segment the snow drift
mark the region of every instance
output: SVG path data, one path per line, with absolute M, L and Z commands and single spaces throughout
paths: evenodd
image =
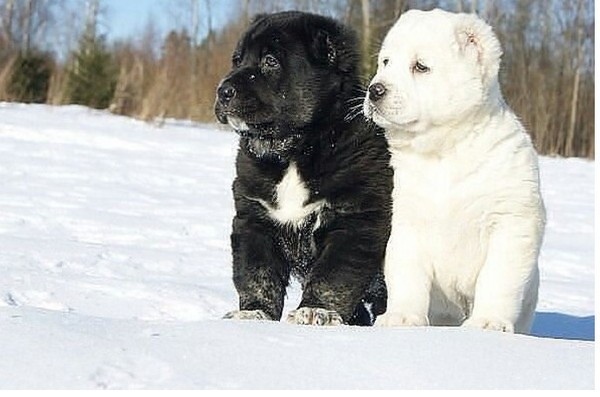
M 594 387 L 594 162 L 578 159 L 541 158 L 542 185 L 549 223 L 540 259 L 541 279 L 540 298 L 531 337 L 457 328 L 391 329 L 344 327 L 321 328 L 293 326 L 282 323 L 225 321 L 219 318 L 238 304 L 231 278 L 229 235 L 233 207 L 230 189 L 237 138 L 216 126 L 170 121 L 161 127 L 76 106 L 59 107 L 0 103 L 0 336 L 0 388 L 128 388 L 394 389 L 487 388 L 586 389 Z M 291 288 L 286 311 L 298 303 L 298 287 Z

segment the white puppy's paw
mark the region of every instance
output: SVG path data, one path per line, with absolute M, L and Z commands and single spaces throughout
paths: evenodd
M 387 327 L 402 326 L 408 327 L 409 326 L 428 326 L 429 322 L 426 316 L 422 316 L 414 314 L 407 314 L 396 312 L 387 312 L 382 315 L 378 316 L 375 322 L 375 326 Z
M 462 325 L 466 327 L 471 327 L 491 330 L 504 332 L 509 333 L 514 333 L 514 325 L 509 321 L 500 319 L 480 317 L 474 318 L 473 317 L 466 320 Z
M 320 308 L 303 307 L 290 311 L 287 317 L 286 322 L 293 324 L 304 325 L 318 325 L 322 326 L 339 325 L 345 324 L 342 318 L 336 311 Z
M 236 310 L 226 313 L 223 317 L 223 319 L 250 320 L 272 320 L 268 315 L 261 310 Z

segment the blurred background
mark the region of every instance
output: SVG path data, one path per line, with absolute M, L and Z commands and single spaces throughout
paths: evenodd
M 318 13 L 337 18 L 355 28 L 361 43 L 361 70 L 365 84 L 374 73 L 379 46 L 386 32 L 402 13 L 412 8 L 427 10 L 437 7 L 451 11 L 476 13 L 492 25 L 503 46 L 504 53 L 500 76 L 503 93 L 530 133 L 539 152 L 546 155 L 594 158 L 594 99 L 595 87 L 594 64 L 594 0 L 584 0 L 258 0 L 0 0 L 0 101 L 56 104 L 79 104 L 145 120 L 172 118 L 214 122 L 213 107 L 215 87 L 229 69 L 232 49 L 254 14 L 294 9 Z

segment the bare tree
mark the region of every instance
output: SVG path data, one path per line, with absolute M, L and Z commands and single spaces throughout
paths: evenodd
M 30 51 L 31 43 L 32 26 L 34 11 L 37 2 L 34 0 L 25 0 L 24 5 L 23 26 L 23 30 L 22 51 L 26 53 Z
M 565 153 L 568 157 L 574 155 L 574 144 L 575 130 L 577 118 L 577 110 L 579 90 L 583 47 L 583 24 L 582 20 L 583 4 L 583 0 L 578 0 L 577 4 L 575 28 L 576 30 L 576 52 L 574 60 L 574 70 L 573 85 L 571 99 L 570 113 L 569 126 L 567 131 L 565 147 Z
M 471 0 L 471 4 L 470 11 L 472 13 L 477 13 L 477 9 L 478 1 L 476 0 Z
M 479 13 L 493 28 L 502 43 L 504 54 L 500 71 L 501 84 L 505 98 L 527 127 L 537 148 L 541 153 L 594 157 L 594 4 L 592 0 L 565 1 L 561 0 L 296 0 L 237 0 L 238 6 L 223 26 L 215 26 L 214 11 L 222 5 L 214 0 L 165 0 L 166 11 L 173 17 L 173 28 L 167 37 L 161 35 L 152 25 L 141 35 L 140 44 L 127 43 L 109 48 L 118 63 L 115 74 L 118 78 L 117 93 L 113 99 L 115 111 L 146 118 L 161 116 L 214 120 L 212 109 L 215 88 L 230 66 L 231 51 L 254 14 L 292 9 L 314 12 L 340 19 L 357 30 L 362 58 L 360 65 L 364 82 L 372 76 L 381 41 L 399 16 L 410 8 L 430 9 L 438 6 L 447 10 Z M 0 98 L 5 100 L 6 84 L 17 65 L 14 61 L 21 50 L 47 48 L 50 40 L 62 40 L 63 49 L 77 42 L 73 38 L 86 31 L 95 35 L 101 26 L 102 2 L 98 0 L 80 0 L 76 3 L 65 0 L 0 0 Z M 64 95 L 65 67 L 59 66 L 52 77 L 49 102 L 60 103 Z M 71 20 L 82 20 L 81 24 L 64 23 L 64 14 Z M 75 12 L 85 18 L 73 18 Z M 157 50 L 162 41 L 162 54 Z M 59 57 L 59 65 L 66 60 Z
M 99 0 L 87 0 L 86 5 L 86 17 L 85 30 L 85 34 L 89 37 L 95 38 L 97 33 L 96 31 L 98 19 L 99 9 Z
M 4 4 L 4 11 L 0 19 L 0 23 L 2 28 L 1 32 L 3 37 L 3 41 L 5 42 L 7 46 L 12 46 L 13 42 L 13 35 L 12 31 L 13 27 L 14 11 L 14 0 L 6 0 Z
M 369 0 L 361 0 L 362 29 L 362 51 L 363 55 L 362 60 L 362 69 L 364 74 L 370 74 L 370 67 L 371 63 L 368 55 L 370 52 L 371 37 L 370 10 Z

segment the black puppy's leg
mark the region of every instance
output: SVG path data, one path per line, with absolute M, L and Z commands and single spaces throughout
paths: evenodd
M 233 229 L 231 237 L 233 258 L 233 280 L 239 296 L 239 310 L 225 314 L 224 318 L 247 319 L 260 319 L 279 320 L 282 313 L 285 291 L 289 278 L 289 270 L 278 251 L 277 247 L 267 227 L 258 220 L 241 218 L 236 216 L 233 221 Z
M 376 317 L 386 312 L 387 302 L 387 289 L 385 283 L 383 272 L 379 272 L 371 282 L 359 304 L 357 305 L 353 314 L 347 324 L 351 325 L 370 326 L 374 324 Z
M 315 235 L 317 258 L 306 283 L 299 308 L 288 317 L 288 321 L 301 324 L 308 323 L 302 319 L 310 318 L 310 324 L 336 324 L 342 321 L 348 324 L 357 305 L 361 300 L 373 279 L 381 270 L 385 251 L 385 242 L 377 223 L 380 214 L 373 214 L 337 215 L 334 220 Z

